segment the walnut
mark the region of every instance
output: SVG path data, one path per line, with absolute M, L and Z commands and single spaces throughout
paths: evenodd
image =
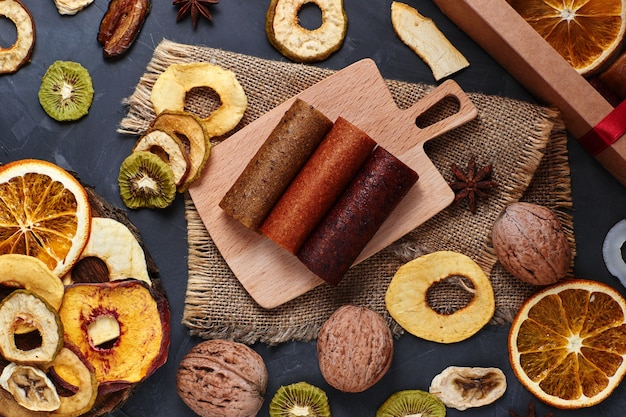
M 525 202 L 516 202 L 508 205 L 494 223 L 492 231 L 492 239 L 494 250 L 502 266 L 514 276 L 525 282 L 535 285 L 548 285 L 556 282 L 565 276 L 570 266 L 572 253 L 568 241 L 561 224 L 555 213 L 547 207 Z
M 380 314 L 364 307 L 349 305 L 344 305 L 335 311 L 323 325 L 319 332 L 317 348 L 320 369 L 325 380 L 333 387 L 344 392 L 362 392 L 377 383 L 385 374 L 391 365 L 393 354 L 393 338 L 386 322 Z
M 268 375 L 266 367 L 261 356 L 249 347 L 240 343 L 224 340 L 208 340 L 198 344 L 182 359 L 177 374 L 177 389 L 180 397 L 195 413 L 202 417 L 252 417 L 256 416 L 263 403 L 267 385 Z

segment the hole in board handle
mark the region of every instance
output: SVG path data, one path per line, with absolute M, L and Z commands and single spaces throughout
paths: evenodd
M 418 128 L 424 129 L 437 123 L 459 112 L 461 104 L 458 98 L 452 95 L 447 95 L 428 108 L 416 118 L 415 122 Z

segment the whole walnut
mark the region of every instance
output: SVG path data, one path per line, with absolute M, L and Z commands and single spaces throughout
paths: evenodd
M 498 259 L 504 268 L 514 276 L 525 282 L 535 285 L 548 285 L 556 282 L 565 276 L 570 267 L 572 254 L 570 246 L 561 224 L 555 213 L 545 206 L 524 202 L 516 202 L 508 205 L 494 223 L 492 231 L 492 243 Z
M 380 314 L 365 307 L 350 305 L 344 305 L 336 310 L 322 326 L 318 336 L 317 348 L 319 364 L 322 375 L 329 384 L 340 391 L 354 393 L 364 391 L 378 382 L 386 373 L 389 369 L 392 361 L 394 347 L 392 335 L 386 322 Z
M 256 352 L 246 345 L 236 342 L 224 340 L 209 340 L 200 343 L 190 350 L 180 363 L 176 380 L 178 393 L 182 400 L 197 414 L 202 417 L 252 417 L 256 416 L 263 403 L 268 379 L 268 372 L 262 357 Z

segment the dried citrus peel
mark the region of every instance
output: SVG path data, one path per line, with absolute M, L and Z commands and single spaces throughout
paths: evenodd
M 399 268 L 390 283 L 385 296 L 386 307 L 390 314 L 404 330 L 420 338 L 441 343 L 452 343 L 464 340 L 475 334 L 491 320 L 495 311 L 494 292 L 488 277 L 478 264 L 466 255 L 451 251 L 438 251 L 417 258 L 405 264 Z M 442 314 L 432 309 L 427 300 L 427 291 L 433 284 L 454 276 L 460 276 L 469 279 L 473 286 L 474 296 L 466 306 L 450 314 Z

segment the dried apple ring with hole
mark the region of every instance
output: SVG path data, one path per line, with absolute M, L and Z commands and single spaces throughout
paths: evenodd
M 451 251 L 439 251 L 421 256 L 401 266 L 392 279 L 386 292 L 385 301 L 387 310 L 403 329 L 417 337 L 441 343 L 452 343 L 464 340 L 475 334 L 491 320 L 495 311 L 494 292 L 488 277 L 478 264 L 466 255 Z M 427 295 L 430 286 L 452 277 L 460 277 L 468 279 L 471 283 L 473 296 L 465 306 L 449 314 L 443 314 L 433 309 L 428 302 Z
M 266 14 L 266 34 L 270 43 L 282 54 L 293 61 L 304 62 L 322 61 L 342 46 L 347 30 L 348 19 L 343 6 L 343 0 L 272 0 Z M 321 26 L 311 30 L 303 27 L 299 24 L 299 12 L 303 6 L 310 3 L 315 4 L 321 11 Z
M 143 151 L 148 151 L 154 153 L 171 166 L 174 177 L 174 181 L 177 187 L 180 187 L 185 180 L 190 169 L 190 161 L 184 144 L 177 136 L 171 135 L 161 130 L 153 129 L 147 132 L 138 139 L 132 151 L 134 152 Z
M 218 108 L 212 111 L 207 117 L 200 117 L 209 137 L 220 136 L 235 128 L 242 118 L 247 107 L 247 97 L 234 72 L 216 65 L 205 62 L 192 62 L 190 63 L 172 64 L 158 76 L 152 88 L 150 99 L 157 115 L 166 110 L 184 111 L 187 95 L 193 88 L 208 88 L 214 91 L 219 97 L 221 103 Z
M 47 363 L 53 360 L 62 347 L 64 331 L 62 323 L 56 310 L 42 298 L 26 290 L 16 290 L 7 296 L 0 305 L 0 328 L 5 329 L 0 334 L 0 354 L 9 361 L 20 363 L 39 364 Z M 34 346 L 27 346 L 23 349 L 15 336 L 17 328 L 22 325 L 27 325 L 39 333 L 40 343 Z
M 17 32 L 17 38 L 14 44 L 7 48 L 0 47 L 0 74 L 10 73 L 14 73 L 29 61 L 31 56 L 35 40 L 35 27 L 33 19 L 27 7 L 20 0 L 4 0 L 0 2 L 0 16 L 5 17 L 11 21 L 15 25 Z

